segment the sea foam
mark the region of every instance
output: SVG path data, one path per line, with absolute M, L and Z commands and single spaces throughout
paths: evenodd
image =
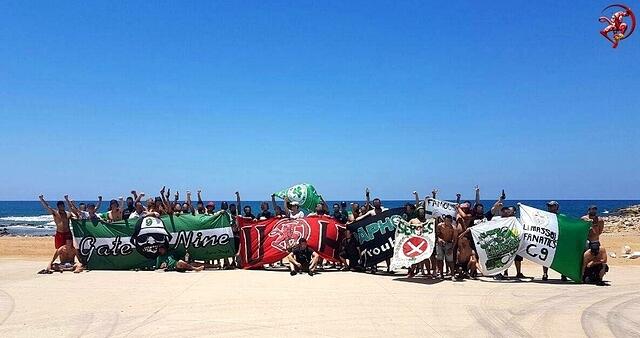
M 53 222 L 53 216 L 51 215 L 43 215 L 39 216 L 16 216 L 0 217 L 0 221 L 17 222 L 46 222 L 50 223 Z

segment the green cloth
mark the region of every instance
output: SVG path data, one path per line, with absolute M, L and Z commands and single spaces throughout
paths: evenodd
M 310 184 L 302 183 L 304 184 L 298 184 L 286 189 L 284 189 L 278 192 L 274 193 L 274 195 L 280 198 L 285 199 L 286 196 L 292 202 L 298 202 L 301 209 L 302 209 L 308 212 L 315 212 L 315 208 L 318 203 L 321 203 L 321 196 L 317 192 L 314 186 Z

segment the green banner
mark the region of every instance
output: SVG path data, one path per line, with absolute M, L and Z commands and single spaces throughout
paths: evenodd
M 177 259 L 182 259 L 187 252 L 192 260 L 210 260 L 228 257 L 235 255 L 235 245 L 231 225 L 231 216 L 225 212 L 220 212 L 215 215 L 195 215 L 188 214 L 163 216 L 159 218 L 150 216 L 111 223 L 88 220 L 72 220 L 71 225 L 76 247 L 78 248 L 78 254 L 88 269 L 120 270 L 153 268 L 156 262 L 159 247 L 166 246 L 171 254 Z
M 314 212 L 317 204 L 321 202 L 321 196 L 317 192 L 313 185 L 304 183 L 305 184 L 298 184 L 286 189 L 280 191 L 275 193 L 276 196 L 283 199 L 286 197 L 288 197 L 290 201 L 294 201 L 299 203 L 301 208 L 308 212 Z

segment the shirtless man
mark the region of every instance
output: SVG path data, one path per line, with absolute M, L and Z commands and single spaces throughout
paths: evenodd
M 54 221 L 56 225 L 56 233 L 54 238 L 55 248 L 57 249 L 61 247 L 66 244 L 68 245 L 72 245 L 72 236 L 69 225 L 69 222 L 73 214 L 65 210 L 65 205 L 63 201 L 59 201 L 56 203 L 57 209 L 51 208 L 45 200 L 43 195 L 39 195 L 39 199 L 44 209 L 48 211 L 53 217 Z
M 453 217 L 450 215 L 444 215 L 444 222 L 439 223 L 436 228 L 436 235 L 437 239 L 436 250 L 436 259 L 441 279 L 444 279 L 444 266 L 443 261 L 446 260 L 446 264 L 451 271 L 454 272 L 453 261 L 454 240 L 458 237 L 456 229 L 453 225 Z
M 589 249 L 590 248 L 597 243 L 598 247 L 600 246 L 599 236 L 603 232 L 604 226 L 604 221 L 600 219 L 597 214 L 598 208 L 594 204 L 588 208 L 588 214 L 584 216 L 583 215 L 582 219 L 592 224 L 588 234 L 588 241 L 587 245 Z
M 460 280 L 471 277 L 475 279 L 477 275 L 477 268 L 478 270 L 477 262 L 475 256 L 475 251 L 471 247 L 468 238 L 462 237 L 458 240 L 457 253 L 457 260 L 456 265 L 458 274 L 456 278 Z
M 119 197 L 118 200 L 112 199 L 110 202 L 109 206 L 109 210 L 107 214 L 107 218 L 109 222 L 114 222 L 121 221 L 123 218 L 123 213 L 124 201 L 123 197 Z
M 84 220 L 89 219 L 89 214 L 86 209 L 86 204 L 82 202 L 76 207 L 75 202 L 71 199 L 70 199 L 69 195 L 65 195 L 64 198 L 67 203 L 72 214 L 77 219 Z M 102 196 L 98 196 L 98 203 L 96 209 L 97 210 L 98 210 L 102 202 Z
M 72 271 L 76 273 L 83 271 L 83 265 L 75 260 L 76 256 L 76 249 L 70 244 L 65 244 L 56 250 L 53 257 L 46 270 L 48 272 L 56 271 L 57 272 Z M 58 263 L 54 262 L 59 258 L 60 262 Z
M 600 242 L 592 242 L 589 249 L 584 253 L 583 260 L 583 266 L 582 270 L 583 282 L 602 286 L 604 285 L 603 276 L 610 270 L 607 264 L 607 254 L 605 249 L 600 247 Z

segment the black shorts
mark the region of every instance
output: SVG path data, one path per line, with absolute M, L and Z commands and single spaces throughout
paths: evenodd
M 237 254 L 239 252 L 240 242 L 240 237 L 238 237 L 234 236 L 234 243 L 235 253 Z
M 467 271 L 468 269 L 470 260 L 468 260 L 461 262 L 457 262 L 456 265 L 459 268 L 464 269 L 462 270 Z
M 523 261 L 523 257 L 518 255 L 515 256 L 515 261 L 517 262 L 521 262 Z
M 609 268 L 607 264 L 597 264 L 592 266 L 584 269 L 583 282 L 586 283 L 592 283 L 599 282 L 600 280 L 600 273 L 604 268 L 605 273 L 609 271 Z
M 299 262 L 301 266 L 299 269 L 294 263 L 293 267 L 296 272 L 309 272 L 309 270 L 310 264 L 307 262 Z

